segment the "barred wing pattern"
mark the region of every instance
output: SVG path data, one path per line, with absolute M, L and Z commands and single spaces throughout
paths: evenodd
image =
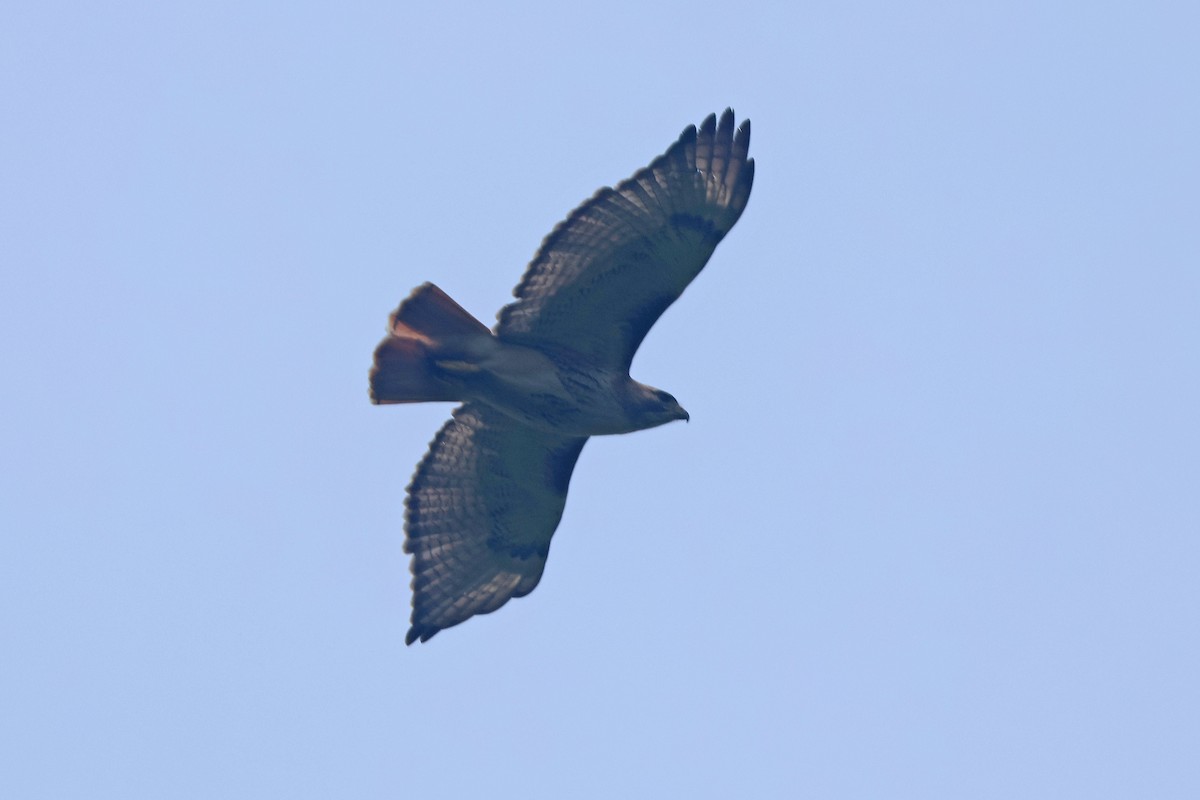
M 751 128 L 748 119 L 735 132 L 733 111 L 727 108 L 718 125 L 714 114 L 705 119 L 698 130 L 691 125 L 663 155 L 614 188 L 603 188 L 560 223 L 544 241 L 514 292 L 517 301 L 501 309 L 494 332 L 503 340 L 521 344 L 569 348 L 604 366 L 628 369 L 636 350 L 651 327 L 703 268 L 717 245 L 742 215 L 752 187 L 755 162 L 747 157 Z
M 563 513 L 570 476 L 586 438 L 557 437 L 528 428 L 487 406 L 469 401 L 458 409 L 438 433 L 412 479 L 406 499 L 405 550 L 412 555 L 413 612 L 406 642 L 426 641 L 440 630 L 497 609 L 510 599 L 530 593 L 541 579 L 552 536 Z

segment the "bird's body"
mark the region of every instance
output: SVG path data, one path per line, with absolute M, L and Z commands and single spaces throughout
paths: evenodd
M 646 332 L 700 270 L 744 209 L 753 182 L 753 160 L 748 158 L 749 122 L 735 132 L 731 109 L 719 121 L 711 115 L 698 130 L 689 127 L 665 154 L 614 189 L 602 189 L 549 234 L 514 293 L 518 300 L 502 309 L 493 333 L 433 284 L 420 285 L 391 316 L 388 335 L 377 347 L 371 377 L 371 401 L 382 404 L 439 401 L 462 402 L 434 440 L 408 488 L 405 549 L 413 555 L 413 615 L 407 641 L 423 640 L 476 614 L 487 613 L 532 590 L 540 579 L 552 536 L 562 514 L 571 471 L 587 437 L 643 430 L 689 416 L 670 394 L 630 379 L 629 364 Z
M 506 342 L 486 329 L 434 284 L 428 283 L 417 288 L 391 318 L 392 335 L 381 344 L 375 360 L 386 365 L 372 380 L 372 400 L 382 404 L 424 401 L 443 397 L 481 402 L 530 427 L 550 433 L 583 436 L 629 433 L 688 416 L 668 394 L 631 380 L 626 369 L 609 367 L 565 348 L 540 348 Z

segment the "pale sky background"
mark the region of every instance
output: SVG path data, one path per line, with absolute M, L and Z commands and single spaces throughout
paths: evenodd
M 6 3 L 0 11 L 0 796 L 7 798 L 1200 798 L 1200 12 L 1193 2 L 512 3 L 239 3 Z M 648 336 L 632 374 L 674 393 L 693 421 L 588 444 L 541 585 L 531 596 L 407 649 L 408 577 L 402 546 L 402 489 L 450 406 L 375 408 L 367 402 L 366 371 L 389 312 L 416 284 L 432 279 L 489 325 L 542 238 L 575 204 L 647 163 L 691 124 L 728 105 L 753 121 L 757 182 L 745 215 L 697 281 Z

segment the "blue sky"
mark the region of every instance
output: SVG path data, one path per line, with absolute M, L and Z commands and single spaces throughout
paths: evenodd
M 1200 138 L 1200 13 L 1188 3 L 531 3 L 483 8 L 468 4 L 46 3 L 0 9 L 0 488 L 0 796 L 27 798 L 457 797 L 1192 798 L 1200 793 Z M 449 407 L 376 408 L 367 404 L 366 371 L 390 309 L 417 284 L 432 279 L 483 320 L 492 321 L 541 239 L 576 203 L 648 162 L 690 124 L 729 105 L 753 120 L 757 181 L 747 212 L 701 276 L 645 340 L 632 374 L 679 397 L 693 421 L 587 445 L 541 586 L 529 597 L 407 649 L 408 579 L 401 525 L 403 487 Z

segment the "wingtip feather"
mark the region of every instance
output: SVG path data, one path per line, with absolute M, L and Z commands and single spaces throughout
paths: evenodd
M 716 137 L 718 142 L 726 146 L 733 140 L 735 116 L 732 108 L 726 108 L 722 114 L 717 129 Z
M 737 129 L 734 138 L 734 147 L 740 154 L 744 154 L 748 153 L 751 136 L 751 121 L 747 117 Z
M 426 642 L 438 633 L 440 629 L 422 625 L 412 624 L 405 637 L 405 642 L 406 646 L 410 646 L 418 640 L 422 643 Z

